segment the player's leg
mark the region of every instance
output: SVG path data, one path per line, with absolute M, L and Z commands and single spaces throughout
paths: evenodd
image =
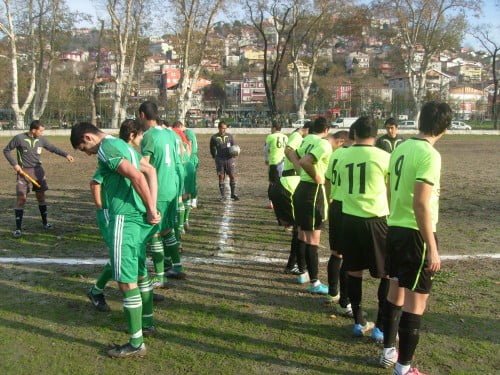
M 113 245 L 110 249 L 110 258 L 113 271 L 113 277 L 118 283 L 119 288 L 123 294 L 123 308 L 130 336 L 128 343 L 124 345 L 118 346 L 108 351 L 108 356 L 120 358 L 132 356 L 143 356 L 147 353 L 143 342 L 142 325 L 142 304 L 141 293 L 137 283 L 138 277 L 140 244 L 138 241 L 140 234 L 137 229 L 137 223 L 128 220 L 122 215 L 111 216 L 110 223 L 110 234 L 113 240 Z
M 153 263 L 154 275 L 151 279 L 152 283 L 154 287 L 163 288 L 165 285 L 165 267 L 164 260 L 165 256 L 164 251 L 164 246 L 159 231 L 151 238 L 147 246 L 148 253 L 150 254 Z
M 226 161 L 226 171 L 229 177 L 229 181 L 231 194 L 231 199 L 238 201 L 239 199 L 238 195 L 236 195 L 236 171 L 235 160 L 236 159 L 232 158 Z
M 197 156 L 193 158 L 194 172 L 194 177 L 193 181 L 194 183 L 194 187 L 193 192 L 191 198 L 192 199 L 191 206 L 193 208 L 197 208 L 198 196 L 198 181 L 197 177 L 199 165 L 199 161 Z
M 185 279 L 186 275 L 183 267 L 179 248 L 180 244 L 175 234 L 174 229 L 169 229 L 169 228 L 175 228 L 176 222 L 177 202 L 175 198 L 174 200 L 170 202 L 169 207 L 165 216 L 165 225 L 166 229 L 162 232 L 162 241 L 164 246 L 165 256 L 166 274 L 167 278 Z
M 153 316 L 153 286 L 147 271 L 146 262 L 146 248 L 145 244 L 151 240 L 155 234 L 157 239 L 159 239 L 157 229 L 144 221 L 139 227 L 138 236 L 140 236 L 138 260 L 138 286 L 140 291 L 143 308 L 142 309 L 142 325 L 143 335 L 152 335 L 155 331 Z
M 48 189 L 48 186 L 46 180 L 44 171 L 42 167 L 34 168 L 34 173 L 35 177 L 39 183 L 41 187 L 33 187 L 33 191 L 35 192 L 38 203 L 43 226 L 44 229 L 51 229 L 53 224 L 48 223 L 48 212 L 46 200 L 45 193 Z
M 28 183 L 25 178 L 18 174 L 16 181 L 16 203 L 14 209 L 15 221 L 16 229 L 12 233 L 15 238 L 21 237 L 22 233 L 22 226 L 24 210 L 24 207 L 27 200 L 27 195 L 29 191 L 29 187 Z
M 336 249 L 335 237 L 338 232 L 337 224 L 335 221 L 335 210 L 334 206 L 335 202 L 334 200 L 329 206 L 328 221 L 329 219 L 329 238 L 330 248 L 331 252 L 327 267 L 327 272 L 329 292 L 326 298 L 326 303 L 333 303 L 337 302 L 340 298 L 339 292 L 340 272 L 342 261 L 342 256 Z
M 310 293 L 321 294 L 325 295 L 328 294 L 328 287 L 320 282 L 318 274 L 319 272 L 319 266 L 318 247 L 320 242 L 320 238 L 321 230 L 305 230 L 304 233 L 305 237 L 306 247 L 305 257 L 308 271 L 309 275 L 310 284 L 307 289 Z
M 387 368 L 394 366 L 397 361 L 398 355 L 396 347 L 396 340 L 401 316 L 402 306 L 404 302 L 404 289 L 399 287 L 399 283 L 397 279 L 391 279 L 389 282 L 389 286 L 385 308 L 383 325 L 384 329 L 384 347 L 380 356 L 379 362 L 382 367 Z
M 218 178 L 218 183 L 221 199 L 222 201 L 225 197 L 225 171 L 224 160 L 221 159 L 216 157 L 215 160 L 216 167 L 216 171 Z

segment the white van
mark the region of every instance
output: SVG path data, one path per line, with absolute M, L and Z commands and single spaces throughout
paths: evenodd
M 357 117 L 340 117 L 330 124 L 334 128 L 348 128 L 359 118 Z
M 292 123 L 292 127 L 295 128 L 302 128 L 306 122 L 311 121 L 310 119 L 299 119 L 301 120 L 296 120 L 296 121 Z
M 417 129 L 418 127 L 416 121 L 412 120 L 407 120 L 399 123 L 398 127 L 401 129 Z

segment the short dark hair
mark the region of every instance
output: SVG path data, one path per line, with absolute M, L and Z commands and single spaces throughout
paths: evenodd
M 353 124 L 354 135 L 359 138 L 366 139 L 372 137 L 376 137 L 378 129 L 376 122 L 373 117 L 367 116 L 360 116 Z
M 349 137 L 349 132 L 346 130 L 341 130 L 336 132 L 331 136 L 335 139 L 340 139 L 347 140 Z
M 128 119 L 124 121 L 123 121 L 120 127 L 119 134 L 119 138 L 120 138 L 126 142 L 128 142 L 131 134 L 137 135 L 138 133 L 142 133 L 146 130 L 145 129 L 143 122 L 138 120 Z
M 94 125 L 88 122 L 81 122 L 74 125 L 71 129 L 70 141 L 74 149 L 75 149 L 83 142 L 83 138 L 84 134 L 88 133 L 95 134 L 99 134 L 103 132 Z
M 178 128 L 182 126 L 183 125 L 181 121 L 178 120 L 176 121 L 172 124 L 172 128 Z
M 423 133 L 428 135 L 437 136 L 445 132 L 446 129 L 451 125 L 452 117 L 452 110 L 448 104 L 444 102 L 431 101 L 426 103 L 422 106 L 419 121 L 419 130 Z
M 312 128 L 313 122 L 314 121 L 306 121 L 303 126 L 304 129 L 308 129 L 308 130 Z
M 275 120 L 273 120 L 272 123 L 272 128 L 274 128 L 278 131 L 281 131 L 282 127 L 280 123 Z
M 229 127 L 227 123 L 224 121 L 220 121 L 218 125 L 218 128 L 222 127 L 220 126 L 223 125 L 227 125 L 225 126 Z
M 154 102 L 148 101 L 144 101 L 139 107 L 139 113 L 143 113 L 146 119 L 149 120 L 154 120 L 158 121 L 158 110 L 157 106 Z
M 44 126 L 40 120 L 33 120 L 30 124 L 30 128 L 28 129 L 33 130 L 39 129 L 39 128 Z
M 388 126 L 392 126 L 393 125 L 397 127 L 398 127 L 398 124 L 396 120 L 394 119 L 396 118 L 391 117 L 387 119 L 384 124 L 384 127 Z
M 330 127 L 328 122 L 326 119 L 326 118 L 320 116 L 315 119 L 311 128 L 311 132 L 315 134 L 319 134 L 322 133 Z

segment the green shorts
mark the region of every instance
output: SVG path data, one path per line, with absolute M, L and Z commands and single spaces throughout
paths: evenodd
M 108 233 L 110 246 L 109 251 L 110 262 L 112 267 L 114 280 L 123 283 L 136 283 L 139 277 L 143 277 L 147 275 L 146 260 L 146 244 L 152 235 L 156 232 L 158 227 L 148 224 L 145 216 L 117 215 L 110 215 L 109 228 Z
M 171 229 L 175 228 L 177 217 L 178 199 L 177 197 L 170 201 L 157 201 L 157 209 L 160 213 L 162 218 L 158 228 L 160 232 L 161 232 L 167 229 Z
M 184 192 L 193 196 L 196 195 L 197 190 L 196 175 L 196 171 L 195 167 L 192 162 L 188 162 L 184 165 L 185 167 L 186 175 L 184 181 Z
M 97 209 L 96 212 L 96 219 L 97 225 L 103 238 L 105 243 L 109 250 L 111 243 L 110 245 L 109 238 L 110 238 L 108 233 L 109 231 L 109 216 L 108 209 Z

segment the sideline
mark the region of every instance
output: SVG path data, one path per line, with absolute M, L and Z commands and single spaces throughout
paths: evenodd
M 229 265 L 250 264 L 285 264 L 286 258 L 274 258 L 258 256 L 243 257 L 239 259 L 235 259 L 233 254 L 226 254 L 218 252 L 221 255 L 210 258 L 204 257 L 183 257 L 183 263 L 198 264 Z M 103 265 L 109 260 L 104 258 L 38 258 L 16 257 L 0 257 L 0 264 L 25 264 L 68 265 Z M 441 256 L 441 261 L 462 260 L 493 259 L 500 259 L 500 253 L 484 253 L 486 254 L 466 255 L 445 255 Z M 329 258 L 321 258 L 320 262 L 327 262 Z
M 230 256 L 230 254 L 226 254 L 233 252 L 234 248 L 228 243 L 231 241 L 232 235 L 231 224 L 232 220 L 233 200 L 226 195 L 226 199 L 222 202 L 224 205 L 224 209 L 222 215 L 221 221 L 219 226 L 217 248 L 216 253 L 218 257 Z M 224 187 L 227 188 L 227 186 Z

